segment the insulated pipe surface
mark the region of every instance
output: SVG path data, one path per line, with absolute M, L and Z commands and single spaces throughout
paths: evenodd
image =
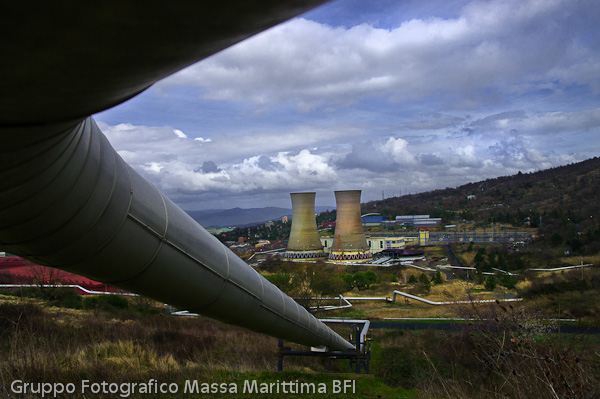
M 24 1 L 7 3 L 0 14 L 4 35 L 0 48 L 4 57 L 0 67 L 3 78 L 0 86 L 0 248 L 43 265 L 54 266 L 160 300 L 181 308 L 277 337 L 312 346 L 326 346 L 335 350 L 348 350 L 352 346 L 252 269 L 125 163 L 111 146 L 90 115 L 130 98 L 163 77 L 323 2 L 319 0 L 302 0 L 249 2 L 245 0 L 158 2 L 129 0 L 113 3 Z
M 11 137 L 10 144 L 2 147 L 0 179 L 12 182 L 4 186 L 0 196 L 0 247 L 43 265 L 50 265 L 153 298 L 196 313 L 310 346 L 326 346 L 335 350 L 345 350 L 352 346 L 256 272 L 126 164 L 110 145 L 92 118 L 88 118 L 39 143 L 31 143 L 27 135 L 23 144 L 13 129 L 3 130 L 0 138 Z M 39 157 L 19 158 L 9 154 L 26 154 L 28 149 Z M 13 175 L 27 176 L 26 180 L 10 179 Z
M 237 0 L 202 0 L 155 1 L 141 0 L 99 1 L 64 0 L 52 1 L 40 0 L 2 1 L 0 16 L 1 37 L 0 44 L 0 77 L 0 126 L 38 125 L 80 119 L 120 103 L 138 94 L 159 80 L 177 71 L 264 30 L 321 4 L 325 0 L 263 0 L 259 1 Z

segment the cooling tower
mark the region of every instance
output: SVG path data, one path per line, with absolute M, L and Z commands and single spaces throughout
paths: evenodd
M 360 198 L 361 194 L 360 190 L 335 191 L 337 211 L 335 233 L 329 259 L 335 261 L 365 261 L 371 259 L 372 255 L 368 246 L 365 236 L 361 220 Z
M 293 212 L 291 230 L 287 248 L 284 257 L 288 259 L 306 259 L 326 257 L 327 256 L 324 252 L 317 229 L 315 214 L 315 199 L 316 193 L 312 192 L 306 193 L 291 193 L 292 206 Z

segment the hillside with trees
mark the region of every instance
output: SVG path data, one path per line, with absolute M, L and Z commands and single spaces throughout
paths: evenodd
M 521 227 L 528 226 L 538 229 L 540 242 L 556 247 L 563 246 L 577 253 L 593 254 L 600 251 L 600 226 L 598 220 L 600 216 L 600 158 L 595 157 L 582 162 L 531 173 L 521 173 L 511 176 L 505 176 L 467 184 L 456 188 L 450 188 L 368 202 L 362 205 L 362 213 L 379 212 L 391 218 L 401 214 L 425 214 L 443 218 L 445 223 L 463 220 L 472 220 L 489 225 L 493 223 L 501 223 Z

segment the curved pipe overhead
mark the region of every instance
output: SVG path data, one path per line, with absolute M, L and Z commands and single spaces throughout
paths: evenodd
M 79 119 L 120 103 L 144 90 L 157 81 L 175 72 L 249 37 L 325 2 L 324 0 L 263 0 L 259 1 L 239 0 L 202 0 L 154 1 L 142 0 L 96 1 L 61 0 L 57 1 L 26 0 L 3 2 L 0 8 L 0 24 L 2 35 L 0 50 L 2 57 L 0 64 L 0 126 L 13 125 L 28 125 Z
M 306 345 L 345 350 L 354 347 L 314 317 L 252 269 L 125 163 L 112 147 L 89 114 L 123 101 L 167 75 L 319 3 L 311 0 L 249 2 L 240 0 L 213 2 L 146 2 L 136 0 L 105 4 L 68 1 L 69 13 L 61 13 L 59 4 L 43 2 L 14 2 L 3 6 L 2 20 L 4 32 L 9 32 L 1 44 L 4 58 L 0 70 L 6 78 L 1 82 L 0 118 L 0 247 L 40 264 L 54 266 L 230 323 Z

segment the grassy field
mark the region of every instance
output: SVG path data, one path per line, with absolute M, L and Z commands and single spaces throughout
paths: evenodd
M 398 295 L 395 302 L 352 300 L 352 297 L 385 297 L 392 298 L 394 290 L 410 293 L 429 300 L 441 302 L 478 300 L 485 299 L 502 299 L 517 296 L 517 290 L 510 290 L 500 287 L 493 291 L 484 290 L 482 285 L 477 285 L 461 280 L 454 281 L 432 286 L 430 293 L 419 288 L 418 284 L 390 283 L 379 284 L 370 289 L 362 291 L 354 290 L 343 295 L 353 304 L 353 307 L 340 310 L 323 312 L 318 314 L 322 317 L 359 317 L 371 319 L 406 317 L 439 317 L 443 318 L 462 317 L 468 312 L 472 305 L 453 305 L 433 306 L 411 299 L 406 302 L 404 297 Z M 332 305 L 337 301 L 330 301 Z
M 0 295 L 0 397 L 38 398 L 38 394 L 17 394 L 11 387 L 15 380 L 35 384 L 42 383 L 75 384 L 76 392 L 68 397 L 120 397 L 113 393 L 95 394 L 88 388 L 88 395 L 84 395 L 82 381 L 99 384 L 104 381 L 116 384 L 145 383 L 152 379 L 165 384 L 177 384 L 178 393 L 143 393 L 144 398 L 156 398 L 189 397 L 194 392 L 209 397 L 232 397 L 231 387 L 236 386 L 238 390 L 233 397 L 259 397 L 264 398 L 305 397 L 311 388 L 325 390 L 319 397 L 340 397 L 344 380 L 348 380 L 347 390 L 353 389 L 353 397 L 411 397 L 415 396 L 400 387 L 390 387 L 374 376 L 359 376 L 351 373 L 347 361 L 333 362 L 333 373 L 326 372 L 328 366 L 323 359 L 294 357 L 285 359 L 285 373 L 276 373 L 278 339 L 201 317 L 180 317 L 154 312 L 140 312 L 133 305 L 117 308 L 103 303 L 94 309 L 73 309 L 55 306 L 45 300 Z M 202 389 L 214 390 L 216 385 L 217 392 L 204 395 Z M 292 386 L 285 392 L 283 382 L 290 382 Z M 303 388 L 305 394 L 289 393 Z M 292 343 L 292 348 L 303 349 Z M 245 385 L 251 390 L 244 393 Z M 252 391 L 254 380 L 257 388 Z
M 389 296 L 394 289 L 410 291 L 436 301 L 496 297 L 528 292 L 532 295 L 522 303 L 509 304 L 432 306 L 411 300 L 407 306 L 400 298 L 396 303 L 355 301 L 353 308 L 323 313 L 319 317 L 383 318 L 388 317 L 474 317 L 479 321 L 467 322 L 462 331 L 371 330 L 372 359 L 370 373 L 359 375 L 353 373 L 347 360 L 334 361 L 330 373 L 325 359 L 285 357 L 283 373 L 277 373 L 277 339 L 201 317 L 178 317 L 167 314 L 163 305 L 144 300 L 107 296 L 82 298 L 72 294 L 57 295 L 52 301 L 13 295 L 0 295 L 0 398 L 39 398 L 42 394 L 30 392 L 46 382 L 54 388 L 71 387 L 74 391 L 63 398 L 111 398 L 128 397 L 159 398 L 221 397 L 292 398 L 318 397 L 387 398 L 521 398 L 544 397 L 594 398 L 600 393 L 600 339 L 596 336 L 559 335 L 542 310 L 553 309 L 557 301 L 569 312 L 583 304 L 592 309 L 584 317 L 598 325 L 593 297 L 595 280 L 591 275 L 583 298 L 580 294 L 581 283 L 574 274 L 563 274 L 561 279 L 554 277 L 528 283 L 509 292 L 499 288 L 492 292 L 459 280 L 434 285 L 429 292 L 420 292 L 416 284 L 380 283 L 364 291 L 352 291 L 349 296 Z M 28 383 L 29 393 L 16 393 L 22 386 L 14 382 Z M 335 325 L 335 330 L 346 337 L 350 329 Z M 103 381 L 107 383 L 106 390 L 99 389 Z M 304 348 L 286 342 L 296 350 Z

